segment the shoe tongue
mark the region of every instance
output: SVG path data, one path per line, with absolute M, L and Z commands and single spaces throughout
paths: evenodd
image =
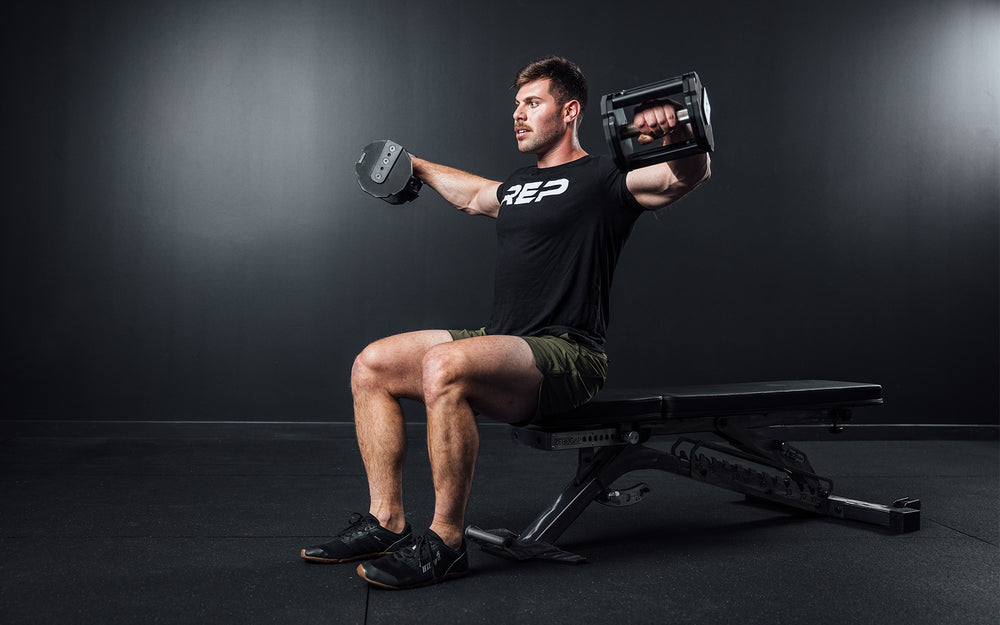
M 423 537 L 418 537 L 407 546 L 396 552 L 396 554 L 406 560 L 415 560 L 419 561 L 420 559 L 421 548 L 424 543 Z
M 451 552 L 454 552 L 455 550 L 445 543 L 443 539 L 437 534 L 433 531 L 428 529 L 425 538 L 429 540 L 432 544 L 434 548 L 441 549 L 446 549 Z
M 432 530 L 428 529 L 425 535 L 428 538 L 433 538 L 435 542 L 439 543 L 444 544 L 444 542 L 438 534 Z
M 428 552 L 434 552 L 435 544 L 431 537 L 426 534 L 420 536 L 416 537 L 411 546 L 414 553 L 418 553 L 422 550 L 426 550 Z

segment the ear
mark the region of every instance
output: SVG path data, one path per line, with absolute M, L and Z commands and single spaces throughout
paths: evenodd
M 570 124 L 574 122 L 579 116 L 581 108 L 578 100 L 571 100 L 564 104 L 563 107 L 564 123 Z

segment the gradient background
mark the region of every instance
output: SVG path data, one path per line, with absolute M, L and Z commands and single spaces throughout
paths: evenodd
M 350 420 L 349 370 L 355 353 L 380 336 L 417 328 L 480 327 L 490 311 L 494 223 L 454 212 L 429 188 L 417 202 L 396 208 L 362 194 L 352 168 L 365 143 L 390 136 L 421 156 L 499 180 L 532 160 L 516 152 L 511 120 L 514 70 L 537 56 L 556 52 L 578 61 L 589 77 L 592 102 L 580 136 L 591 153 L 607 152 L 598 122 L 600 95 L 696 70 L 710 91 L 717 144 L 711 182 L 670 210 L 640 220 L 617 273 L 609 347 L 612 385 L 681 384 L 812 377 L 877 382 L 885 386 L 884 422 L 997 423 L 998 414 L 998 207 L 1000 203 L 1000 5 L 996 1 L 784 2 L 522 2 L 406 1 L 40 2 L 2 9 L 4 155 L 0 252 L 3 298 L 1 419 Z

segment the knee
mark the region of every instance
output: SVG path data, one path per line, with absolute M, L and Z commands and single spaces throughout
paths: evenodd
M 351 384 L 352 392 L 356 393 L 373 385 L 380 378 L 380 371 L 384 370 L 384 366 L 387 356 L 384 349 L 376 342 L 368 345 L 354 360 L 351 373 Z
M 457 400 L 465 395 L 465 382 L 470 363 L 468 358 L 459 350 L 453 349 L 451 345 L 444 345 L 431 350 L 425 355 L 422 365 L 422 379 L 425 404 L 430 407 L 446 399 Z

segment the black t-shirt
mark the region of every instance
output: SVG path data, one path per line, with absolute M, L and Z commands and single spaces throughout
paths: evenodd
M 496 225 L 497 243 L 493 313 L 486 330 L 488 334 L 531 336 L 568 334 L 582 345 L 603 352 L 609 317 L 610 294 L 614 271 L 622 248 L 643 209 L 626 187 L 624 175 L 608 157 L 587 156 L 552 168 L 527 167 L 517 170 L 499 187 L 498 195 L 501 205 Z

